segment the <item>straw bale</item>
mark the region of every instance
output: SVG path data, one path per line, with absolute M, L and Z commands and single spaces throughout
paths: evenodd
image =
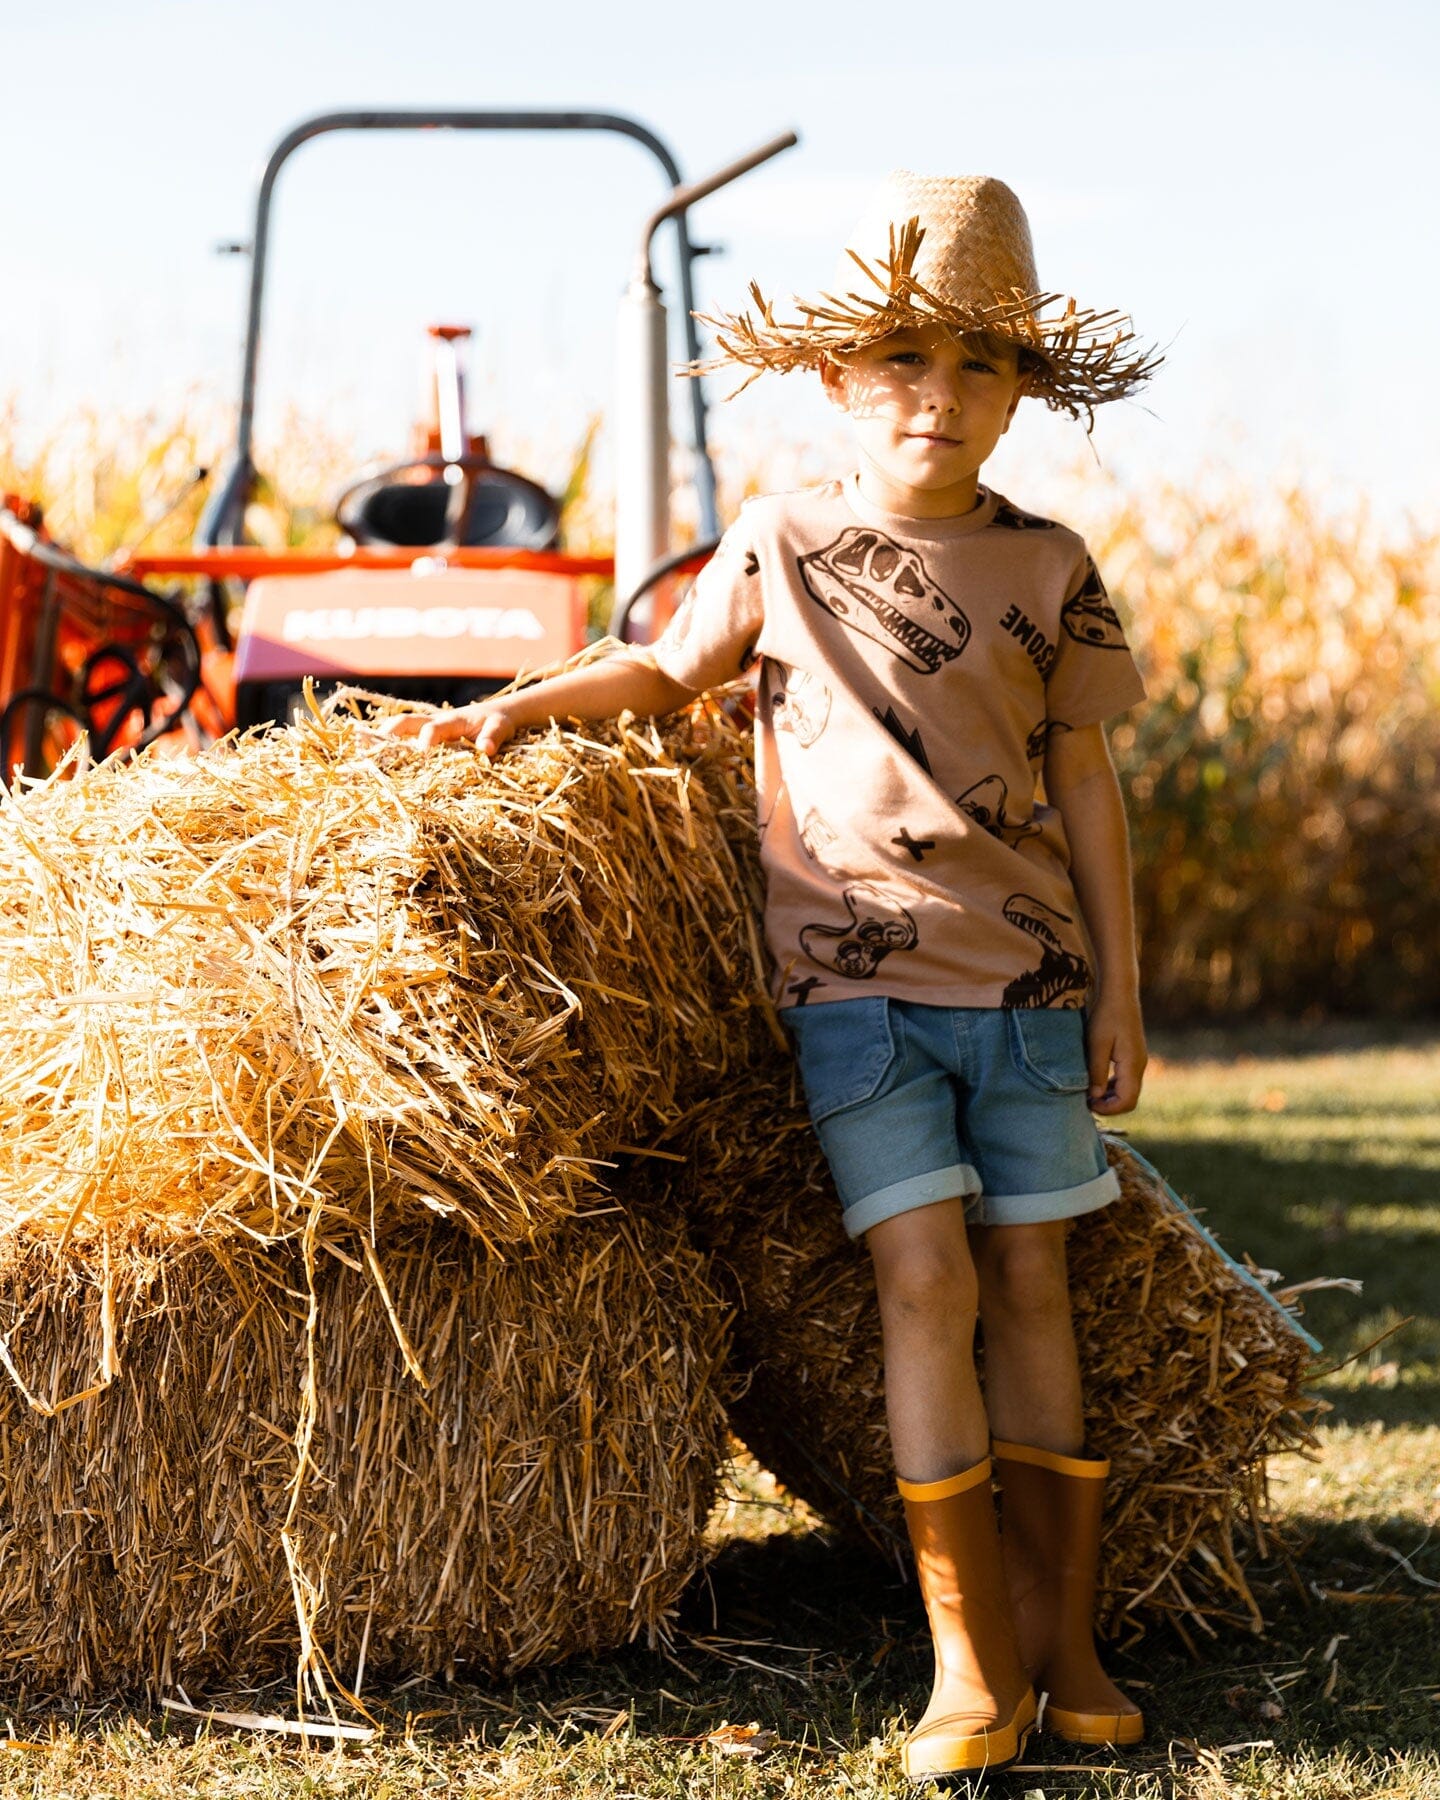
M 433 754 L 383 739 L 345 710 L 179 761 L 149 755 L 0 800 L 0 1230 L 235 1230 L 273 1241 L 314 1225 L 341 1231 L 442 1212 L 498 1245 L 522 1241 L 593 1194 L 594 1163 L 662 1128 L 738 1057 L 763 1015 L 750 891 L 722 828 L 749 813 L 746 737 L 712 704 L 673 721 L 530 733 L 493 765 L 464 746 Z
M 0 1377 L 0 1661 L 12 1683 L 79 1693 L 256 1681 L 307 1669 L 309 1696 L 360 1686 L 357 1671 L 507 1670 L 662 1635 L 680 1590 L 701 1564 L 725 1432 L 720 1383 L 728 1316 L 707 1279 L 707 1263 L 668 1222 L 614 1211 L 561 1224 L 538 1244 L 497 1259 L 469 1233 L 434 1219 L 385 1246 L 384 1275 L 395 1322 L 357 1244 L 337 1242 L 307 1270 L 304 1252 L 209 1237 L 136 1239 L 103 1270 L 99 1250 L 21 1233 L 0 1242 L 0 1328 L 16 1381 Z M 99 1375 L 110 1341 L 122 1371 L 106 1386 Z M 395 1327 L 405 1335 L 427 1386 L 411 1376 Z
M 1068 1243 L 1073 1308 L 1087 1401 L 1086 1435 L 1093 1450 L 1112 1458 L 1100 1600 L 1100 1623 L 1111 1633 L 1134 1639 L 1159 1614 L 1186 1631 L 1227 1622 L 1259 1629 L 1262 1617 L 1241 1565 L 1264 1531 L 1265 1458 L 1283 1450 L 1313 1447 L 1309 1400 L 1301 1390 L 1312 1352 L 1286 1311 L 1236 1268 L 1121 1139 L 1111 1136 L 1106 1151 L 1122 1182 L 1122 1198 L 1071 1226 Z M 692 1231 L 716 1252 L 717 1270 L 737 1306 L 733 1358 L 739 1396 L 730 1407 L 734 1430 L 776 1477 L 841 1529 L 862 1535 L 888 1556 L 906 1553 L 884 1412 L 881 1334 L 869 1257 L 846 1239 L 826 1166 L 785 1066 L 778 1063 L 722 1106 L 702 1110 L 687 1128 L 690 1160 L 682 1179 Z

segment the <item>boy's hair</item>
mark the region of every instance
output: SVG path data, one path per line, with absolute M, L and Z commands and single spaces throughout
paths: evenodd
M 1003 365 L 1014 362 L 1021 376 L 1047 373 L 1051 365 L 1042 353 L 1002 332 L 982 329 L 958 330 L 953 335 L 967 349 L 989 358 Z M 831 355 L 824 360 L 844 363 L 844 355 Z M 915 329 L 908 325 L 897 328 L 897 332 Z
M 957 334 L 962 345 L 1004 365 L 1014 360 L 1021 376 L 1046 372 L 1050 366 L 1043 354 L 1003 333 L 985 330 L 969 330 Z

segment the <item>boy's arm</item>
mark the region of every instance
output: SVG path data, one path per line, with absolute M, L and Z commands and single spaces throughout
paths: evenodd
M 1046 797 L 1061 813 L 1070 847 L 1072 878 L 1098 963 L 1095 997 L 1089 1011 L 1087 1042 L 1090 1081 L 1089 1104 L 1097 1113 L 1118 1114 L 1132 1110 L 1138 1101 L 1147 1055 L 1138 989 L 1139 981 L 1127 828 L 1121 792 L 1102 727 L 1097 724 L 1053 735 L 1046 754 L 1044 777 Z
M 482 699 L 469 706 L 433 714 L 397 714 L 384 721 L 381 729 L 389 736 L 416 738 L 421 747 L 470 738 L 481 752 L 494 755 L 519 729 L 565 718 L 604 719 L 627 711 L 644 716 L 662 715 L 676 710 L 694 699 L 697 692 L 666 675 L 644 654 L 621 652 L 507 695 Z

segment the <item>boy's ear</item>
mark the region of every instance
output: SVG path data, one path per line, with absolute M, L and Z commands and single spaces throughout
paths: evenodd
M 829 357 L 822 356 L 817 366 L 823 388 L 830 402 L 842 411 L 849 411 L 848 389 L 843 368 Z
M 1018 377 L 1014 391 L 1008 407 L 1002 434 L 1008 431 L 1013 420 L 1020 401 L 1025 397 L 1029 389 L 1029 372 L 1021 372 Z

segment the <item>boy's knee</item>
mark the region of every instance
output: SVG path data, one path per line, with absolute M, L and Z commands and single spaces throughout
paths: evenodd
M 964 1240 L 922 1236 L 907 1242 L 886 1246 L 873 1257 L 882 1307 L 911 1315 L 953 1320 L 975 1315 L 978 1304 L 978 1283 L 974 1265 Z
M 1064 1223 L 1058 1222 L 1035 1225 L 989 1227 L 984 1233 L 984 1242 L 975 1246 L 980 1279 L 986 1306 L 1030 1312 L 1047 1307 L 1069 1306 Z

